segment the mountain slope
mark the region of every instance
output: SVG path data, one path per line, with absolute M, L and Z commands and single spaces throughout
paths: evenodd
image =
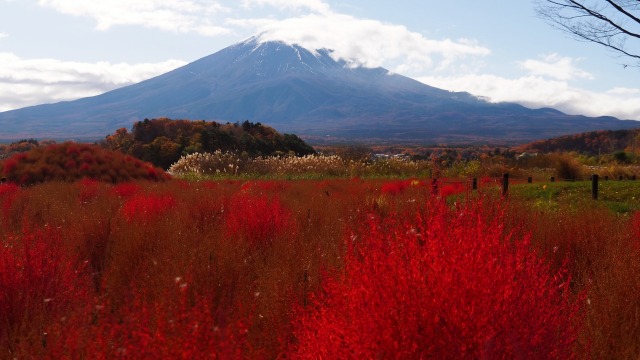
M 247 120 L 265 123 L 283 132 L 291 132 L 312 138 L 380 139 L 393 141 L 456 142 L 498 140 L 525 141 L 590 130 L 632 128 L 640 123 L 622 121 L 609 117 L 591 118 L 567 115 L 552 109 L 531 110 L 519 105 L 510 103 L 492 104 L 465 93 L 454 93 L 428 86 L 403 76 L 389 73 L 386 69 L 353 68 L 341 61 L 335 61 L 328 50 L 310 51 L 299 46 L 291 46 L 278 42 L 261 43 L 252 38 L 163 75 L 97 96 L 73 101 L 32 107 L 0 113 L 0 125 L 3 129 L 2 137 L 32 137 L 55 136 L 59 137 L 100 136 L 145 118 L 169 117 L 233 122 Z
M 540 140 L 515 147 L 514 150 L 520 152 L 540 152 L 544 153 L 555 152 L 569 152 L 573 151 L 590 155 L 597 155 L 621 151 L 630 150 L 633 152 L 640 148 L 640 128 L 633 130 L 620 130 L 614 131 L 606 130 L 581 133 L 563 136 L 545 140 Z

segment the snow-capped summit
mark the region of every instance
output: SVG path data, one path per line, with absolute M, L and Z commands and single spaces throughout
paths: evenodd
M 493 104 L 467 93 L 454 93 L 432 87 L 381 68 L 358 67 L 343 60 L 336 60 L 328 49 L 310 49 L 277 41 L 262 41 L 260 36 L 256 36 L 160 76 L 96 96 L 68 102 L 37 106 L 0 113 L 1 138 L 41 137 L 102 137 L 121 127 L 130 128 L 133 122 L 144 118 L 165 117 L 180 119 L 201 119 L 232 122 L 248 120 L 267 124 L 282 132 L 292 132 L 302 136 L 332 137 L 348 139 L 377 139 L 428 142 L 448 142 L 496 140 L 525 141 L 590 130 L 628 128 L 638 123 L 621 121 L 611 117 L 593 118 L 571 116 L 549 109 L 532 110 L 516 104 Z

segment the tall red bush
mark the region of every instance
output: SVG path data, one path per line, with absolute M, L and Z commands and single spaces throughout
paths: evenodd
M 17 185 L 13 184 L 5 184 L 0 186 L 0 200 L 2 205 L 2 209 L 3 223 L 7 220 L 12 207 L 14 202 L 18 195 L 20 189 Z
M 382 194 L 386 194 L 394 196 L 402 193 L 410 186 L 410 181 L 404 180 L 397 180 L 391 181 L 386 182 L 382 185 L 381 190 Z
M 271 243 L 274 237 L 277 237 L 287 233 L 291 233 L 295 231 L 295 223 L 292 218 L 291 212 L 284 206 L 277 197 L 257 196 L 245 194 L 239 194 L 231 199 L 228 207 L 225 212 L 225 235 L 232 237 L 240 237 L 252 245 L 256 246 L 260 246 Z
M 10 181 L 22 185 L 31 185 L 42 182 L 51 181 L 74 181 L 84 178 L 88 178 L 100 181 L 116 183 L 139 179 L 158 181 L 166 181 L 171 177 L 161 169 L 157 168 L 150 164 L 115 151 L 107 150 L 95 145 L 67 142 L 60 144 L 37 147 L 25 153 L 20 153 L 0 162 L 0 173 Z
M 135 183 L 127 182 L 118 184 L 113 187 L 113 193 L 119 197 L 125 199 L 129 198 L 137 194 L 142 191 L 141 186 Z
M 451 183 L 447 183 L 443 185 L 441 191 L 440 190 L 440 195 L 445 198 L 454 195 L 464 193 L 467 191 L 466 186 L 466 184 L 461 182 L 453 182 Z
M 176 202 L 172 195 L 148 195 L 143 194 L 139 195 L 136 195 L 128 199 L 123 205 L 122 212 L 125 218 L 128 222 L 137 221 L 143 223 L 148 223 L 157 219 L 168 212 L 176 206 Z
M 86 178 L 84 178 L 78 182 L 77 185 L 79 188 L 79 200 L 81 204 L 87 203 L 96 198 L 97 198 L 99 191 L 98 181 Z
M 347 239 L 348 252 L 344 270 L 327 279 L 322 293 L 315 297 L 311 306 L 299 309 L 299 316 L 294 325 L 294 344 L 291 358 L 312 359 L 322 358 L 331 359 L 405 359 L 410 358 L 487 359 L 564 359 L 573 357 L 573 347 L 577 334 L 574 322 L 580 304 L 569 300 L 569 281 L 560 274 L 552 274 L 548 265 L 529 249 L 528 239 L 513 239 L 502 230 L 503 216 L 499 210 L 491 217 L 484 214 L 480 205 L 451 211 L 441 203 L 434 203 L 412 223 L 405 223 L 395 220 L 383 221 L 373 218 L 367 226 Z
M 93 310 L 59 322 L 51 332 L 49 343 L 43 351 L 43 357 L 51 359 L 71 358 L 112 359 L 245 359 L 250 349 L 248 341 L 248 323 L 242 319 L 232 318 L 222 311 L 213 308 L 211 298 L 205 294 L 195 295 L 189 293 L 187 284 L 180 279 L 176 279 L 176 288 L 167 291 L 162 300 L 150 302 L 144 299 L 144 293 L 137 291 L 130 303 L 119 309 L 107 304 L 96 304 Z
M 91 298 L 84 266 L 73 259 L 63 250 L 59 234 L 48 228 L 36 230 L 25 227 L 21 235 L 8 239 L 4 239 L 0 244 L 0 350 L 0 357 L 7 356 L 19 343 L 15 340 L 40 343 L 46 340 L 46 334 L 52 320 L 60 317 L 80 306 Z

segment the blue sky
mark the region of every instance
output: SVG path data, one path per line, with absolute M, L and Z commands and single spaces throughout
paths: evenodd
M 493 101 L 513 101 L 532 107 L 554 107 L 571 114 L 612 115 L 622 118 L 640 120 L 640 69 L 622 66 L 625 60 L 595 45 L 579 42 L 552 28 L 535 16 L 534 1 L 487 0 L 483 1 L 387 0 L 210 0 L 0 0 L 0 111 L 94 95 L 155 76 L 217 51 L 255 34 L 262 33 L 265 40 L 280 40 L 313 48 L 325 47 L 335 49 L 335 56 L 356 62 L 363 66 L 381 66 L 440 88 L 470 92 Z

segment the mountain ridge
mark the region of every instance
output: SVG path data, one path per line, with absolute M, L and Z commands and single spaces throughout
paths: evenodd
M 146 118 L 175 118 L 234 122 L 248 120 L 268 124 L 282 132 L 294 133 L 308 139 L 330 139 L 411 142 L 474 142 L 497 141 L 523 142 L 583 131 L 640 127 L 640 122 L 623 121 L 610 117 L 592 118 L 565 114 L 548 108 L 532 109 L 513 103 L 491 103 L 465 92 L 452 92 L 432 87 L 382 68 L 375 69 L 353 66 L 343 60 L 335 60 L 328 49 L 309 50 L 302 47 L 273 41 L 263 42 L 253 37 L 159 76 L 96 96 L 61 103 L 41 105 L 0 113 L 0 125 L 4 129 L 2 137 L 83 136 L 102 136 Z

